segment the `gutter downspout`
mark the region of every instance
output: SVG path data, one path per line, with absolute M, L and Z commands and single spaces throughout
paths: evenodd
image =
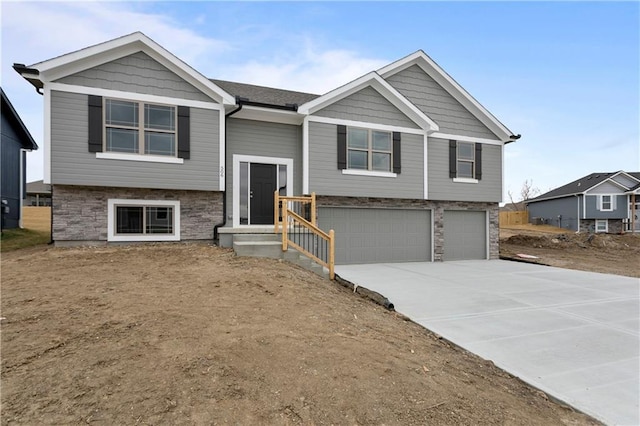
M 214 244 L 219 246 L 219 234 L 218 229 L 225 226 L 227 221 L 227 207 L 226 188 L 223 192 L 223 218 L 222 222 L 215 225 L 214 226 L 213 238 Z M 226 144 L 228 128 L 226 121 L 227 119 L 241 110 L 242 110 L 243 106 L 238 97 L 236 97 L 236 101 L 239 106 L 225 115 L 225 141 L 224 164 L 224 168 L 225 174 L 227 171 L 227 159 L 226 152 L 227 142 Z

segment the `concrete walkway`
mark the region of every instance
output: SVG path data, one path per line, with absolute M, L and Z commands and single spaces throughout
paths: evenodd
M 499 260 L 423 263 L 408 263 L 353 265 L 337 266 L 336 271 L 339 276 L 356 284 L 381 293 L 393 303 L 396 309 L 418 323 L 485 359 L 492 360 L 496 365 L 547 393 L 608 424 L 625 425 L 640 425 L 639 405 L 640 391 L 640 279 L 570 270 Z

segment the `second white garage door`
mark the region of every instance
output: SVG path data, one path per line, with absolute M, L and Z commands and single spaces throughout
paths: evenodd
M 318 211 L 318 223 L 321 229 L 327 231 L 334 228 L 336 236 L 336 264 L 381 263 L 388 262 L 431 261 L 431 212 L 427 210 L 402 210 L 396 209 L 320 207 Z
M 487 259 L 487 217 L 485 211 L 464 211 L 444 210 L 444 252 L 443 261 L 456 260 Z

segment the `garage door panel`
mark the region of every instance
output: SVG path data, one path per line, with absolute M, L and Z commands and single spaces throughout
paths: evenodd
M 448 210 L 444 212 L 444 251 L 443 260 L 460 260 L 483 259 L 487 259 L 486 211 L 460 211 Z
M 324 230 L 334 229 L 336 233 L 336 264 L 343 264 L 392 262 L 413 261 L 431 261 L 431 212 L 427 210 L 371 209 L 320 207 L 318 211 L 318 225 Z

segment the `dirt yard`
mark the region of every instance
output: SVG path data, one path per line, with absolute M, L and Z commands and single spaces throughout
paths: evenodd
M 500 254 L 504 257 L 530 261 L 558 267 L 634 277 L 640 277 L 640 235 L 626 234 L 622 235 L 606 234 L 576 234 L 563 229 L 550 226 L 519 225 L 501 229 Z M 537 258 L 524 258 L 518 255 L 534 256 Z
M 426 330 L 340 286 L 284 262 L 236 257 L 231 251 L 203 245 L 159 244 L 155 245 L 64 249 L 42 246 L 10 252 L 2 255 L 1 341 L 2 345 L 2 424 L 218 424 L 509 424 L 513 425 L 596 424 L 593 420 L 547 399 L 545 395 L 481 359 L 455 347 Z

